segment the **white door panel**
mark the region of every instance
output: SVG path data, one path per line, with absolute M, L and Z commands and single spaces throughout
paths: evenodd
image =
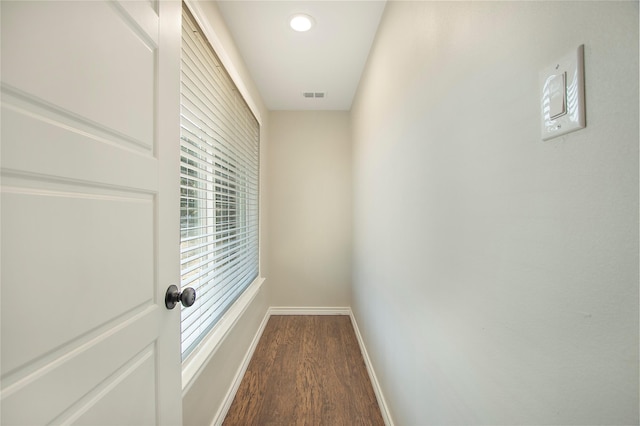
M 149 332 L 158 320 L 158 308 L 153 307 L 138 313 L 90 340 L 81 342 L 79 346 L 72 348 L 66 347 L 40 365 L 38 369 L 31 371 L 17 381 L 9 379 L 15 383 L 3 385 L 2 417 L 3 423 L 8 425 L 19 424 L 33 425 L 46 424 L 78 415 L 98 403 L 103 395 L 116 384 L 125 380 L 126 376 L 139 374 L 134 368 L 139 366 L 138 358 L 148 354 L 151 363 L 155 363 L 153 343 L 154 336 Z M 133 402 L 143 398 L 154 399 L 155 393 L 147 394 L 147 387 L 138 388 L 130 388 L 122 397 L 131 402 L 120 406 L 110 407 L 113 412 L 130 409 Z M 114 424 L 139 424 L 134 422 L 117 423 L 114 418 L 107 416 L 102 420 Z M 148 383 L 155 384 L 155 372 L 145 376 Z
M 1 1 L 2 86 L 1 315 L 1 424 L 179 424 L 181 420 L 179 309 L 168 311 L 164 306 L 164 291 L 179 280 L 179 102 L 180 2 Z
M 155 383 L 147 378 L 153 377 L 155 368 L 153 351 L 149 348 L 125 367 L 115 380 L 103 389 L 78 411 L 76 416 L 62 420 L 73 424 L 99 426 L 156 424 L 155 402 Z M 130 394 L 130 388 L 139 390 L 135 395 Z M 121 407 L 117 412 L 113 412 L 113 407 Z
M 110 322 L 135 309 L 143 309 L 154 301 L 153 224 L 153 200 L 151 196 L 135 196 L 130 194 L 74 192 L 87 187 L 64 187 L 60 184 L 57 189 L 29 188 L 35 182 L 26 182 L 15 179 L 3 179 L 2 222 L 12 225 L 3 229 L 3 282 L 20 284 L 3 286 L 2 316 L 11 320 L 2 323 L 3 340 L 2 375 L 6 374 L 18 367 Z M 25 294 L 29 303 L 12 303 Z M 29 264 L 37 258 L 37 264 Z
M 41 101 L 126 137 L 151 149 L 154 135 L 154 100 L 156 68 L 155 60 L 158 19 L 156 15 L 156 35 L 148 35 L 124 9 L 111 2 L 81 1 L 28 1 L 3 3 L 2 76 L 4 84 L 24 91 Z M 151 5 L 143 2 L 139 7 L 145 4 L 152 14 Z

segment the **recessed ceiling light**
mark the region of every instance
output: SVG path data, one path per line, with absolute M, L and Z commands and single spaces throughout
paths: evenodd
M 314 26 L 314 21 L 312 17 L 308 15 L 304 14 L 296 14 L 290 18 L 290 25 L 293 30 L 300 32 L 304 32 L 309 30 Z

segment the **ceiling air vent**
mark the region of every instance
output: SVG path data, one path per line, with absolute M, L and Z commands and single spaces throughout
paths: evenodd
M 302 94 L 304 98 L 325 98 L 326 96 L 326 92 L 303 92 Z

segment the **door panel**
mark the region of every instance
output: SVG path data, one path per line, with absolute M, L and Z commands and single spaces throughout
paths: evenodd
M 3 280 L 21 285 L 3 288 L 3 314 L 11 320 L 2 324 L 2 342 L 8 349 L 2 356 L 2 371 L 3 375 L 80 337 L 116 320 L 127 312 L 144 309 L 154 301 L 153 228 L 153 201 L 151 196 L 134 197 L 124 193 L 103 194 L 74 192 L 85 187 L 29 188 L 29 183 L 18 179 L 7 179 L 3 184 L 2 220 L 12 225 L 3 230 L 3 273 Z M 13 303 L 22 295 L 27 295 L 28 303 Z M 37 268 L 32 265 L 33 259 L 38 259 Z
M 145 350 L 154 341 L 148 332 L 158 320 L 158 308 L 151 307 L 140 312 L 81 345 L 75 348 L 65 348 L 64 352 L 47 361 L 39 368 L 12 384 L 3 387 L 2 416 L 3 424 L 26 424 L 31 425 L 46 424 L 57 418 L 73 417 L 81 411 L 90 411 L 87 407 L 99 403 L 105 389 L 112 387 L 112 383 L 122 382 L 127 376 L 141 374 L 135 369 L 141 365 L 136 361 L 140 353 L 150 354 L 150 363 L 155 363 L 153 346 Z M 154 393 L 148 394 L 145 386 L 141 388 L 131 388 L 122 396 L 131 402 L 121 406 L 111 407 L 113 412 L 130 409 L 129 405 L 143 397 L 154 398 Z M 155 380 L 155 374 L 146 374 L 146 381 L 153 384 Z M 113 417 L 104 417 L 104 421 L 118 424 Z M 135 353 L 144 344 L 143 349 Z
M 119 375 L 102 389 L 84 406 L 79 409 L 77 418 L 64 419 L 64 421 L 82 425 L 103 426 L 124 425 L 135 425 L 156 424 L 155 402 L 155 383 L 147 378 L 153 377 L 155 368 L 153 348 L 148 349 L 124 367 Z M 127 391 L 130 389 L 138 389 L 139 391 L 136 395 L 132 395 Z M 114 414 L 113 407 L 125 407 Z
M 164 290 L 179 280 L 179 91 L 180 3 L 175 1 L 151 2 L 52 1 L 32 2 L 1 1 L 2 78 L 1 323 L 1 419 L 3 424 L 177 424 L 181 422 L 179 308 L 169 312 L 164 306 Z
M 124 9 L 111 2 L 80 1 L 76 2 L 32 1 L 26 2 L 9 2 L 3 6 L 2 77 L 4 84 L 25 91 L 40 101 L 71 114 L 98 127 L 102 127 L 151 149 L 154 131 L 154 101 L 156 66 L 158 16 L 155 17 L 155 34 L 148 34 Z M 151 7 L 147 3 L 147 9 L 152 13 Z

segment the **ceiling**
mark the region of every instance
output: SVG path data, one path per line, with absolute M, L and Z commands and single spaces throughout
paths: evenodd
M 348 0 L 334 1 L 272 1 L 218 0 L 218 5 L 233 38 L 266 105 L 269 110 L 349 110 L 385 5 L 385 1 Z M 302 33 L 292 30 L 289 25 L 289 17 L 300 12 L 311 15 L 316 23 L 310 31 Z M 303 92 L 325 92 L 325 98 L 304 98 Z

